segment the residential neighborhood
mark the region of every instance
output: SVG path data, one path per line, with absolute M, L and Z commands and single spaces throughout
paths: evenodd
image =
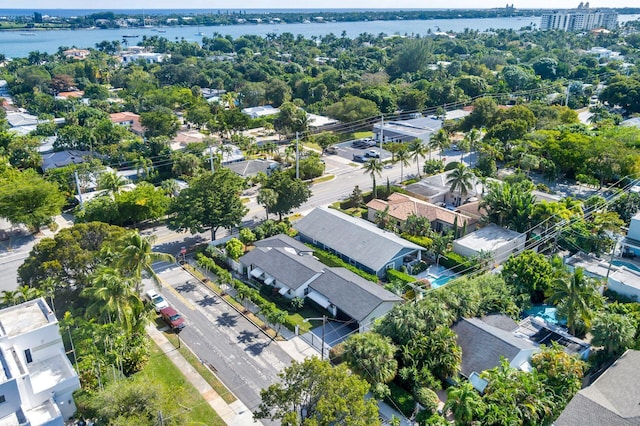
M 640 153 L 640 19 L 619 20 L 619 12 L 580 4 L 577 9 L 539 12 L 545 27 L 524 23 L 521 29 L 434 31 L 423 34 L 295 35 L 285 30 L 283 18 L 247 15 L 241 25 L 280 25 L 283 30 L 236 36 L 204 26 L 203 16 L 120 16 L 111 12 L 87 14 L 76 25 L 126 28 L 121 39 L 59 47 L 56 53 L 37 49 L 20 58 L 0 54 L 0 355 L 4 373 L 0 401 L 0 425 L 162 424 L 253 425 L 396 425 L 635 424 L 640 415 L 634 405 L 634 368 L 640 343 Z M 0 19 L 0 31 L 38 32 L 75 22 L 34 13 L 25 18 Z M 163 36 L 169 27 L 187 26 L 196 39 Z M 330 15 L 303 16 L 308 25 L 336 25 Z M 520 12 L 510 5 L 499 9 L 512 18 Z M 371 12 L 352 12 L 354 24 Z

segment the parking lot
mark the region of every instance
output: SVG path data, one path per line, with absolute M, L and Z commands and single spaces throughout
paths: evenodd
M 391 158 L 392 157 L 391 153 L 385 150 L 380 150 L 379 144 L 375 145 L 373 141 L 370 141 L 368 145 L 362 144 L 357 147 L 352 146 L 355 142 L 364 140 L 351 140 L 334 145 L 337 151 L 335 155 L 357 162 L 364 162 L 370 158 L 376 158 L 375 156 L 367 156 L 368 151 L 375 151 L 383 161 Z M 358 159 L 354 160 L 354 156 L 359 156 Z M 372 152 L 371 154 L 376 155 Z

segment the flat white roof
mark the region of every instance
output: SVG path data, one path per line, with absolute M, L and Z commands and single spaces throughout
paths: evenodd
M 640 290 L 640 274 L 633 271 L 624 267 L 620 267 L 616 270 L 612 270 L 609 276 L 609 281 L 615 281 L 627 286 Z
M 477 251 L 484 250 L 494 251 L 506 244 L 524 235 L 524 234 L 504 228 L 494 224 L 490 224 L 486 226 L 468 234 L 462 238 L 454 241 L 454 243 L 470 248 Z
M 26 333 L 39 328 L 50 323 L 58 322 L 56 318 L 44 299 L 40 298 L 35 300 L 29 301 L 21 304 L 0 310 L 0 334 L 6 336 L 14 336 Z
M 31 379 L 31 383 L 35 394 L 51 389 L 64 380 L 77 376 L 71 367 L 66 355 L 61 352 L 57 355 L 41 361 L 32 363 L 27 365 Z

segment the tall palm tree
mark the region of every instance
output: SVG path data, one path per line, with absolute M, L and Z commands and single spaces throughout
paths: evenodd
M 418 175 L 419 178 L 421 176 L 420 171 L 420 167 L 419 160 L 421 157 L 424 158 L 427 151 L 427 148 L 420 139 L 414 139 L 409 142 L 408 149 L 411 155 L 411 157 L 416 163 Z
M 106 191 L 114 196 L 119 193 L 121 188 L 122 187 L 127 184 L 127 179 L 119 175 L 115 172 L 105 172 L 100 175 L 98 179 L 98 189 L 103 190 L 108 190 Z
M 168 179 L 161 182 L 161 188 L 165 194 L 166 195 L 171 198 L 175 197 L 178 193 L 180 189 L 178 182 L 174 179 Z
M 161 282 L 152 267 L 153 263 L 161 261 L 168 262 L 175 262 L 175 257 L 167 253 L 153 252 L 153 245 L 156 236 L 141 236 L 138 231 L 130 231 L 118 242 L 117 251 L 116 266 L 122 269 L 124 275 L 132 277 L 136 280 L 136 289 L 138 292 L 143 273 L 147 274 L 158 286 Z
M 136 282 L 134 277 L 123 277 L 117 269 L 103 266 L 96 271 L 91 286 L 84 289 L 81 294 L 90 301 L 85 314 L 89 318 L 96 318 L 104 323 L 115 322 L 129 331 L 133 331 L 144 310 L 143 302 L 135 289 Z
M 277 204 L 278 198 L 278 194 L 274 189 L 262 187 L 258 193 L 257 200 L 258 204 L 262 205 L 265 209 L 266 213 L 266 218 L 268 221 L 269 211 L 270 209 Z
M 449 387 L 447 390 L 447 401 L 444 408 L 445 412 L 450 409 L 457 423 L 458 424 L 463 425 L 470 424 L 474 419 L 483 403 L 482 399 L 471 383 L 465 380 L 459 387 Z
M 399 163 L 401 168 L 401 177 L 400 182 L 404 182 L 404 175 L 403 171 L 405 166 L 409 166 L 410 154 L 410 153 L 407 147 L 403 146 L 395 153 L 395 162 Z
M 473 151 L 476 147 L 481 138 L 481 133 L 478 129 L 474 128 L 473 128 L 468 132 L 466 133 L 464 137 L 465 143 L 468 143 L 468 147 L 469 151 Z
M 447 184 L 450 185 L 450 193 L 458 192 L 460 195 L 460 201 L 465 198 L 473 187 L 475 176 L 472 171 L 461 162 L 457 166 L 457 167 L 447 174 Z
M 563 276 L 556 278 L 552 286 L 551 293 L 548 302 L 558 305 L 560 312 L 567 316 L 567 326 L 570 332 L 575 335 L 577 321 L 581 319 L 588 328 L 594 315 L 594 309 L 601 301 L 601 297 L 598 292 L 597 285 L 597 281 L 592 278 L 585 276 L 583 268 L 578 267 L 569 277 Z
M 372 158 L 364 163 L 363 168 L 365 174 L 369 174 L 371 176 L 373 183 L 373 197 L 377 199 L 377 194 L 376 175 L 381 176 L 383 168 L 382 163 L 374 158 Z
M 439 153 L 441 160 L 443 155 L 443 150 L 450 146 L 450 139 L 449 135 L 447 131 L 443 129 L 439 129 L 437 132 L 432 135 L 430 140 L 434 147 L 437 147 L 440 151 Z

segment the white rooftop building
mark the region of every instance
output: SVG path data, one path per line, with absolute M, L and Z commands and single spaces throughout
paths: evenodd
M 244 108 L 240 111 L 244 114 L 254 119 L 278 114 L 281 110 L 279 108 L 275 108 L 271 105 L 266 105 L 264 106 L 260 106 Z
M 512 255 L 516 255 L 523 251 L 526 243 L 526 234 L 521 233 L 503 228 L 495 224 L 490 224 L 482 228 L 477 230 L 457 240 L 453 240 L 453 251 L 463 256 L 470 257 L 476 256 L 481 252 L 487 252 L 491 253 L 496 265 L 505 261 Z
M 73 392 L 80 388 L 79 378 L 66 355 L 56 317 L 45 301 L 41 298 L 0 310 L 0 362 L 2 366 L 0 373 L 0 425 L 45 425 L 49 426 L 58 425 L 63 426 L 65 421 L 75 413 L 76 407 L 73 398 Z

